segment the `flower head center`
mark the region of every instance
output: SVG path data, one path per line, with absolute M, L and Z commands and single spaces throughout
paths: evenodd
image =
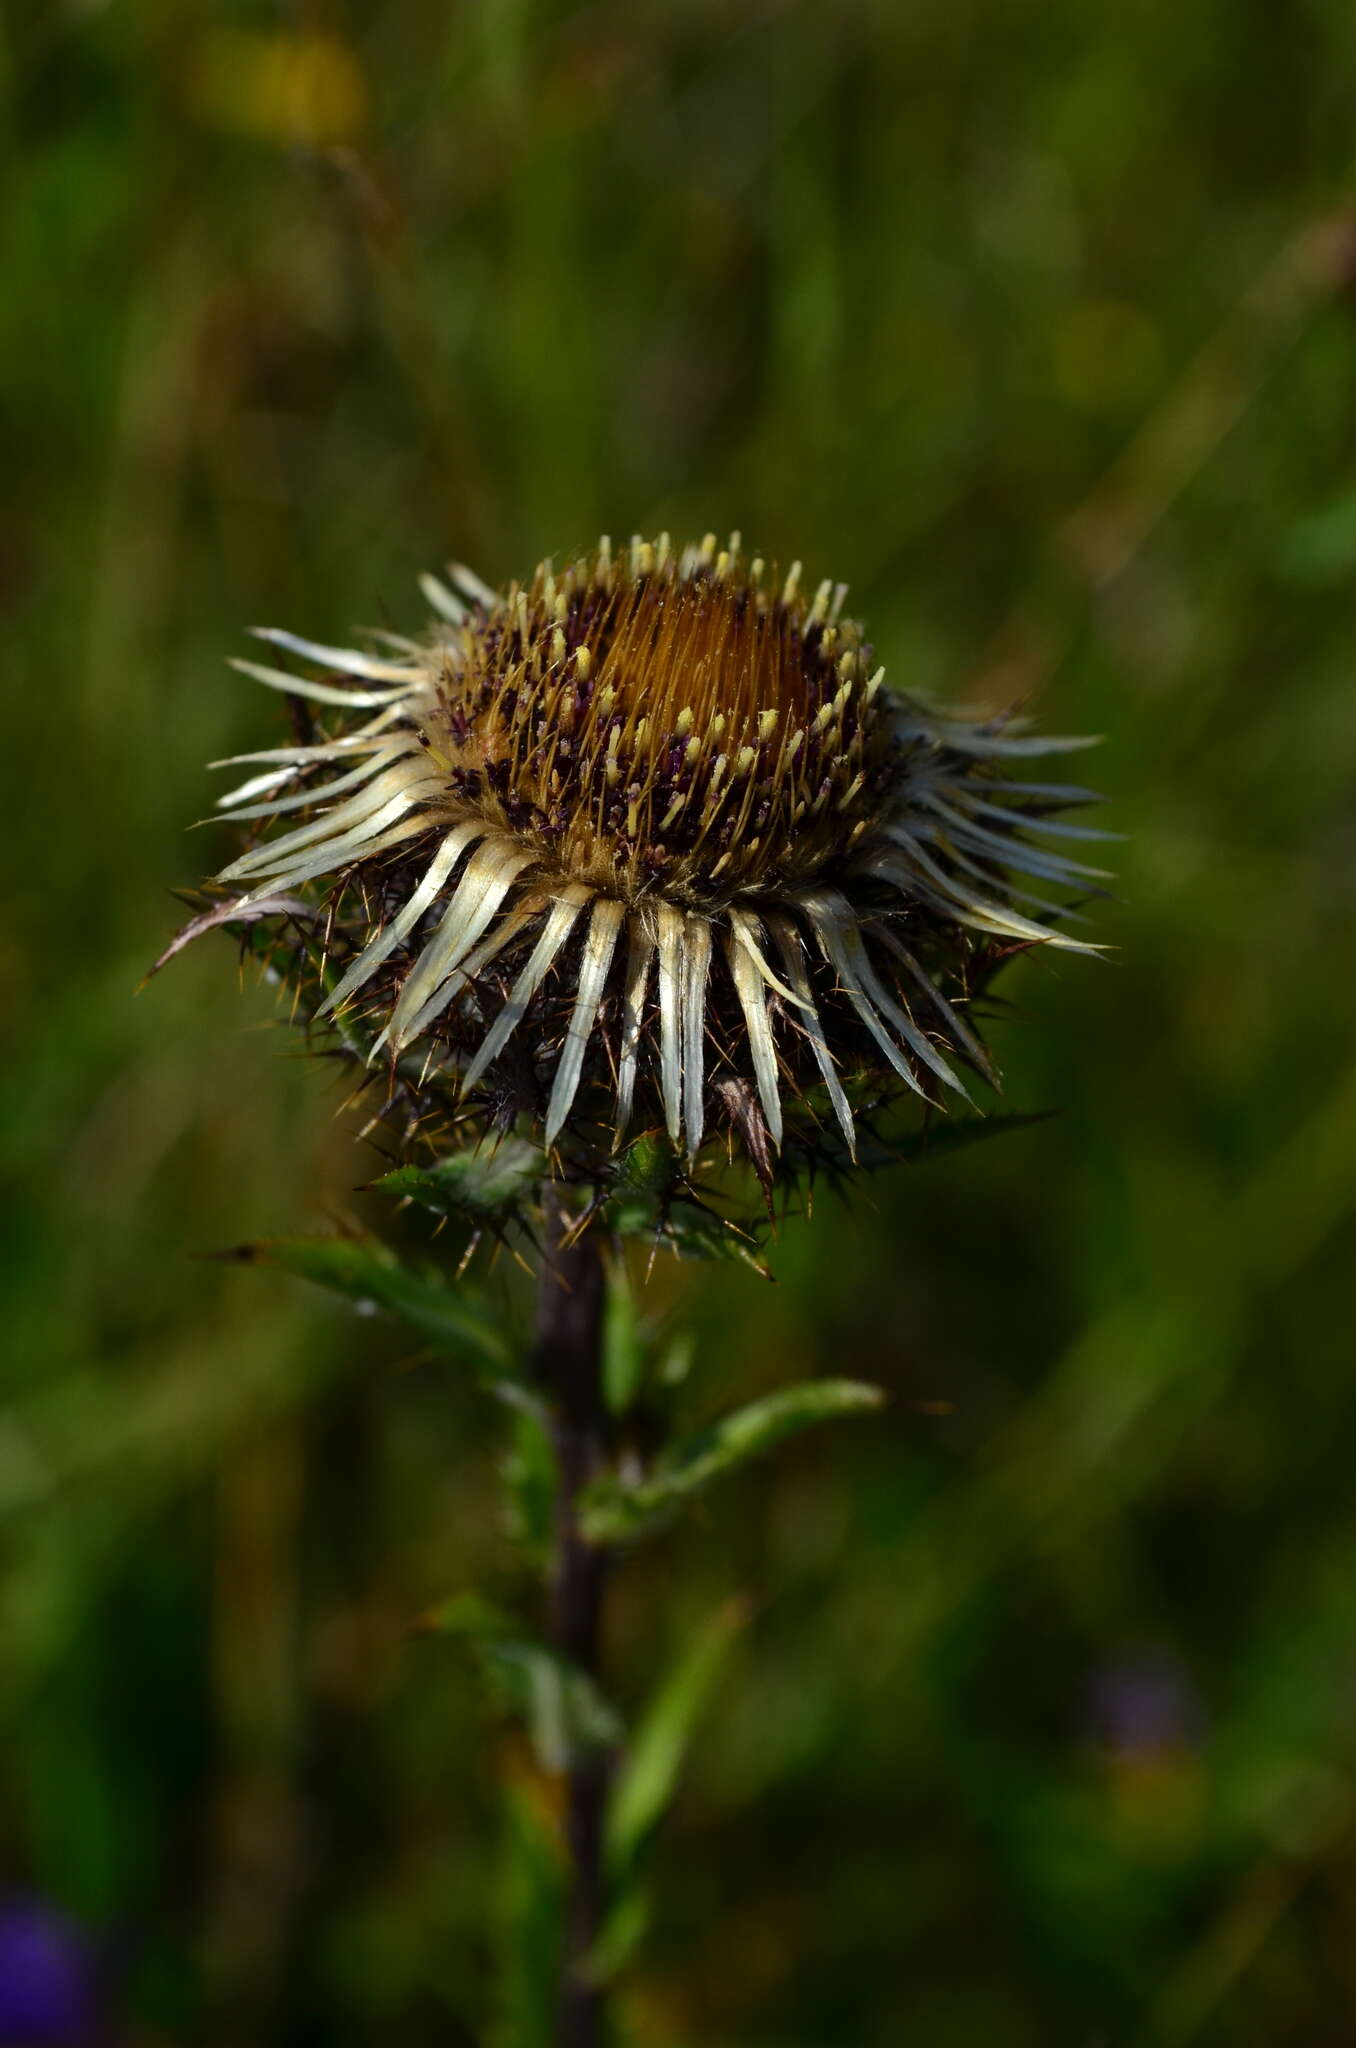
M 537 841 L 540 856 L 574 878 L 631 901 L 657 890 L 700 907 L 784 887 L 845 857 L 878 814 L 889 784 L 890 741 L 858 625 L 839 616 L 843 591 L 825 583 L 811 596 L 801 590 L 798 564 L 784 580 L 709 537 L 702 547 L 676 556 L 666 542 L 638 542 L 616 557 L 607 545 L 558 574 L 546 563 L 493 608 L 479 607 L 447 634 L 436 706 L 426 722 L 425 743 L 447 780 L 449 801 Z

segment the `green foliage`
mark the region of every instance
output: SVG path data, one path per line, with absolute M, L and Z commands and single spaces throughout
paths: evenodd
M 526 1634 L 515 1620 L 475 1593 L 455 1597 L 430 1610 L 423 1619 L 423 1631 L 462 1638 L 472 1646 L 500 1703 L 524 1723 L 541 1769 L 559 1775 L 579 1754 L 612 1748 L 622 1739 L 622 1723 L 593 1681 L 546 1644 Z
M 631 1484 L 615 1477 L 596 1481 L 582 1499 L 582 1524 L 593 1541 L 613 1541 L 636 1536 L 662 1523 L 677 1506 L 789 1437 L 817 1423 L 879 1408 L 885 1398 L 880 1389 L 859 1382 L 827 1379 L 778 1391 L 731 1413 L 697 1433 L 670 1444 L 647 1476 Z
M 509 1138 L 451 1153 L 431 1165 L 404 1165 L 380 1177 L 373 1185 L 384 1194 L 413 1199 L 441 1216 L 458 1219 L 478 1228 L 502 1228 L 517 1218 L 543 1176 L 545 1165 L 539 1150 L 525 1139 Z
M 637 1401 L 645 1381 L 648 1348 L 647 1337 L 624 1262 L 609 1263 L 603 1334 L 603 1390 L 608 1410 L 615 1416 L 624 1415 Z
M 607 1866 L 616 1901 L 624 1902 L 637 1881 L 646 1850 L 673 1797 L 700 1718 L 724 1672 L 734 1644 L 748 1617 L 743 1603 L 732 1599 L 721 1606 L 685 1647 L 635 1723 L 618 1772 L 608 1817 Z
M 620 1156 L 600 1213 L 603 1226 L 619 1236 L 667 1248 L 694 1259 L 742 1262 L 767 1277 L 768 1268 L 758 1257 L 749 1232 L 700 1201 L 671 1146 L 664 1138 L 644 1136 L 633 1141 Z
M 1353 1838 L 1326 1835 L 1356 1774 L 1348 1694 L 1356 1533 L 1350 1310 L 1356 1147 L 1350 1015 L 1356 377 L 1348 206 L 1356 16 L 1348 4 L 888 5 L 627 8 L 389 0 L 378 9 L 13 7 L 0 59 L 5 511 L 0 511 L 10 892 L 0 941 L 3 1362 L 0 1795 L 10 1875 L 110 1935 L 107 2030 L 132 2038 L 404 2048 L 487 2033 L 486 1887 L 502 1900 L 500 2048 L 546 2048 L 561 1856 L 539 1773 L 520 1763 L 505 1831 L 477 1696 L 406 1638 L 437 1587 L 504 1583 L 508 1552 L 494 1466 L 508 1421 L 460 1369 L 371 1380 L 372 1325 L 192 1254 L 278 1232 L 379 1170 L 248 960 L 237 997 L 232 942 L 209 936 L 131 998 L 182 912 L 165 892 L 226 857 L 203 761 L 288 739 L 283 708 L 227 676 L 244 625 L 423 627 L 414 573 L 455 553 L 496 581 L 598 533 L 739 523 L 769 558 L 848 579 L 892 682 L 1110 736 L 1096 757 L 1120 898 L 1089 913 L 1115 951 L 1105 971 L 1014 961 L 990 1036 L 1012 1109 L 1055 1107 L 1051 1121 L 979 1150 L 876 1173 L 849 1210 L 825 1187 L 766 1244 L 775 1289 L 735 1261 L 656 1262 L 637 1308 L 694 1335 L 701 1399 L 734 1407 L 750 1386 L 848 1372 L 891 1388 L 891 1427 L 842 1430 L 822 1460 L 769 1460 L 707 1494 L 688 1540 L 628 1555 L 610 1651 L 619 1698 L 643 1698 L 673 1648 L 669 1621 L 756 1588 L 759 1646 L 700 1726 L 701 1759 L 653 1880 L 653 1928 L 624 1993 L 627 2048 L 1126 2044 L 1305 2048 L 1349 2033 Z M 492 1283 L 528 1325 L 507 1258 Z
M 242 1263 L 269 1265 L 302 1278 L 353 1301 L 362 1309 L 379 1310 L 402 1318 L 423 1341 L 470 1364 L 497 1381 L 512 1377 L 514 1356 L 498 1319 L 484 1306 L 475 1289 L 411 1267 L 377 1239 L 366 1236 L 278 1238 L 240 1247 L 225 1256 Z
M 1299 585 L 1321 588 L 1347 582 L 1356 572 L 1356 492 L 1345 488 L 1331 501 L 1293 523 L 1281 550 L 1281 563 L 1286 573 Z
M 506 1495 L 508 1532 L 528 1562 L 540 1568 L 546 1563 L 552 1535 L 558 1472 L 547 1423 L 536 1405 L 522 1404 L 511 1418 L 511 1441 L 501 1463 Z
M 511 1780 L 505 1790 L 495 1897 L 495 1973 L 492 2048 L 553 2048 L 557 1977 L 564 1884 L 564 1865 L 553 1829 L 529 1785 Z

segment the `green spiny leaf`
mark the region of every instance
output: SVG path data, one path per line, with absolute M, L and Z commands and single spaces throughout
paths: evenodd
M 737 1260 L 770 1278 L 747 1231 L 701 1204 L 672 1147 L 662 1138 L 644 1136 L 633 1141 L 619 1157 L 601 1211 L 601 1222 L 615 1235 L 651 1243 L 664 1243 L 681 1256 L 717 1260 Z
M 682 1176 L 676 1153 L 663 1136 L 641 1135 L 633 1140 L 618 1157 L 611 1186 L 612 1198 L 621 1203 L 643 1203 L 652 1212 L 682 1184 Z
M 463 1285 L 451 1286 L 440 1278 L 406 1265 L 388 1246 L 369 1236 L 273 1238 L 244 1246 L 225 1256 L 247 1263 L 269 1265 L 305 1279 L 363 1305 L 400 1317 L 428 1343 L 473 1365 L 495 1379 L 510 1379 L 514 1365 L 510 1346 L 477 1292 Z
M 525 1139 L 509 1137 L 499 1143 L 466 1148 L 428 1166 L 404 1165 L 380 1177 L 372 1186 L 386 1194 L 413 1199 L 441 1215 L 460 1218 L 480 1227 L 505 1223 L 515 1215 L 547 1169 L 541 1151 Z
M 713 1260 L 732 1260 L 749 1266 L 763 1278 L 772 1278 L 769 1269 L 758 1257 L 748 1234 L 729 1219 L 706 1209 L 696 1201 L 674 1201 L 659 1220 L 659 1232 L 681 1256 Z M 655 1235 L 653 1224 L 647 1232 L 636 1234 Z

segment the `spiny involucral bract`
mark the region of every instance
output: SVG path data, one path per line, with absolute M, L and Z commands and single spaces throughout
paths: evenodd
M 784 580 L 710 537 L 683 552 L 637 539 L 493 592 L 463 568 L 422 584 L 437 621 L 422 641 L 380 635 L 381 655 L 317 645 L 275 629 L 261 634 L 320 675 L 236 663 L 311 712 L 305 743 L 235 758 L 266 766 L 220 802 L 266 834 L 216 878 L 231 894 L 210 920 L 309 921 L 310 942 L 278 953 L 308 1022 L 325 1020 L 418 1106 L 436 1099 L 539 1126 L 545 1144 L 577 1157 L 658 1126 L 691 1159 L 716 1122 L 739 1131 L 762 1166 L 784 1141 L 788 1109 L 834 1123 L 854 1152 L 854 1104 L 902 1089 L 933 1099 L 963 1088 L 957 1065 L 993 1076 L 965 1004 L 1003 953 L 1034 944 L 1087 952 L 1028 881 L 1089 891 L 1102 875 L 1060 848 L 1102 835 L 1052 815 L 1092 793 L 1062 783 L 1020 779 L 1023 760 L 1086 743 L 1029 735 L 1022 720 L 943 715 L 888 688 L 857 623 L 843 615 L 844 585 L 802 589 L 798 564 Z

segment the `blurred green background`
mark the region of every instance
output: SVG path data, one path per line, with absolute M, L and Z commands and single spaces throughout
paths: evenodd
M 456 1373 L 281 1276 L 200 1262 L 198 1253 L 358 1212 L 373 1162 L 221 940 L 132 994 L 179 915 L 168 893 L 220 861 L 206 760 L 274 737 L 279 710 L 223 666 L 256 621 L 335 639 L 356 623 L 419 624 L 416 572 L 460 553 L 495 582 L 601 531 L 726 529 L 850 584 L 897 683 L 983 702 L 1027 696 L 1049 726 L 1108 734 L 1095 767 L 1125 833 L 1120 901 L 1097 912 L 1113 962 L 1020 962 L 996 1038 L 1013 1108 L 1058 1115 L 995 1146 L 879 1177 L 850 1215 L 828 1199 L 776 1243 L 774 1287 L 739 1269 L 663 1271 L 655 1297 L 696 1330 L 695 1413 L 807 1373 L 848 1369 L 889 1386 L 890 1410 L 780 1453 L 632 1563 L 615 1598 L 608 1663 L 625 1707 L 731 1595 L 750 1613 L 666 1830 L 654 1927 L 620 2003 L 634 2048 L 1096 2048 L 1345 2043 L 1356 2037 L 1356 1383 L 1352 1337 L 1356 1108 L 1350 1017 L 1356 855 L 1356 14 L 1347 1 L 836 0 L 836 5 L 405 0 L 282 7 L 52 0 L 12 8 L 0 41 L 0 376 L 6 444 L 0 559 L 13 893 L 0 933 L 5 1405 L 0 1421 L 0 1889 L 58 1911 L 93 1944 L 122 2041 L 343 2048 L 515 2042 L 496 1955 L 514 1908 L 496 1785 L 529 1769 L 452 1645 L 410 1639 L 412 1618 L 465 1585 L 517 1591 L 498 1493 L 501 1417 Z

